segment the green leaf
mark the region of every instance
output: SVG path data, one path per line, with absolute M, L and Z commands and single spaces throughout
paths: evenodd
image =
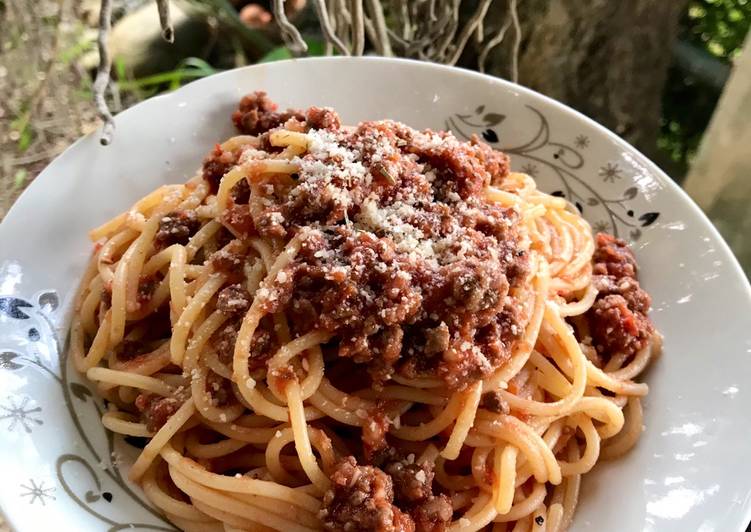
M 261 58 L 258 62 L 261 63 L 290 59 L 294 57 L 287 47 L 281 46 L 274 49 Z M 323 41 L 318 39 L 304 39 L 308 46 L 307 56 L 321 56 L 325 55 L 325 45 Z
M 114 68 L 116 76 L 118 80 L 123 80 L 127 78 L 126 69 L 126 65 L 124 59 L 121 57 L 116 57 L 113 63 Z
M 20 189 L 24 184 L 28 176 L 28 171 L 24 168 L 20 168 L 15 172 L 14 177 L 14 189 Z
M 33 139 L 33 134 L 31 128 L 27 126 L 20 132 L 20 136 L 18 142 L 18 148 L 20 152 L 25 152 L 30 145 Z
M 96 43 L 95 40 L 88 35 L 83 35 L 79 40 L 69 47 L 61 51 L 58 56 L 60 61 L 63 65 L 68 65 L 80 58 L 87 52 L 94 49 Z
M 220 71 L 215 68 L 203 59 L 195 57 L 189 57 L 184 59 L 180 62 L 179 67 L 184 68 L 189 68 L 194 69 L 197 73 L 201 73 L 206 76 L 214 74 Z
M 205 77 L 221 71 L 215 68 L 205 61 L 199 58 L 194 57 L 190 57 L 183 60 L 172 70 L 151 75 L 136 79 L 125 79 L 119 82 L 118 86 L 121 91 L 142 91 L 155 88 L 155 92 L 160 92 L 165 89 L 164 85 L 166 85 L 168 90 L 175 90 L 188 81 Z
M 287 59 L 289 59 L 293 57 L 290 51 L 284 46 L 281 46 L 274 49 L 262 57 L 257 63 L 264 63 Z

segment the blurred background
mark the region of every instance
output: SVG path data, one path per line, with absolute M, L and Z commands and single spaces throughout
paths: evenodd
M 461 0 L 365 1 L 364 41 L 357 43 L 357 1 L 340 0 L 289 0 L 282 2 L 284 18 L 299 29 L 311 56 L 348 51 L 411 57 L 472 68 L 521 83 L 576 108 L 628 140 L 656 162 L 695 198 L 728 240 L 749 273 L 751 269 L 751 242 L 743 236 L 751 226 L 748 203 L 751 198 L 751 150 L 751 51 L 743 49 L 751 20 L 751 0 Z M 97 49 L 101 0 L 0 0 L 0 220 L 21 192 L 47 164 L 77 138 L 101 126 L 93 100 L 93 83 L 99 61 Z M 164 40 L 155 2 L 148 0 L 111 0 L 112 28 L 107 38 L 113 82 L 104 96 L 114 113 L 145 99 L 221 70 L 300 55 L 293 31 L 281 32 L 273 2 L 234 0 L 173 0 L 169 5 L 175 43 Z M 444 18 L 440 6 L 449 6 Z

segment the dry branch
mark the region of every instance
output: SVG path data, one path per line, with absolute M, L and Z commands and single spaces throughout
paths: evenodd
M 99 28 L 97 42 L 99 57 L 96 77 L 93 86 L 93 93 L 95 105 L 98 113 L 104 124 L 100 140 L 101 145 L 107 145 L 111 143 L 114 130 L 114 120 L 106 100 L 106 93 L 111 84 L 111 59 L 108 44 L 109 35 L 111 28 L 112 6 L 111 0 L 101 0 L 98 24 Z M 163 37 L 167 42 L 174 43 L 174 29 L 171 22 L 169 0 L 156 0 L 158 12 Z

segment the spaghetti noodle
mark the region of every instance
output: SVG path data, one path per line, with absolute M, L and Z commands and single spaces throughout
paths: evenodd
M 96 248 L 81 285 L 71 337 L 71 355 L 76 368 L 94 382 L 109 405 L 102 422 L 112 432 L 149 439 L 129 473 L 156 507 L 182 530 L 421 530 L 565 531 L 572 521 L 582 477 L 600 458 L 618 457 L 634 445 L 642 429 L 641 403 L 648 386 L 634 381 L 659 351 L 660 338 L 647 317 L 649 298 L 637 283 L 634 257 L 624 243 L 605 234 L 594 237 L 586 221 L 563 199 L 539 192 L 530 176 L 509 172 L 508 158 L 479 141 L 461 142 L 448 133 L 416 130 L 386 120 L 344 127 L 331 109 L 280 112 L 261 92 L 245 97 L 232 118 L 242 134 L 218 145 L 205 160 L 201 174 L 182 185 L 164 185 L 91 233 Z

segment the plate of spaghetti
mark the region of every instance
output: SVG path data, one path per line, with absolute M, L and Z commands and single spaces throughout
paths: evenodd
M 333 58 L 275 63 L 226 72 L 141 104 L 117 116 L 115 142 L 106 148 L 85 137 L 56 160 L 25 193 L 0 227 L 0 364 L 3 477 L 0 504 L 19 532 L 53 524 L 64 530 L 305 531 L 412 531 L 743 530 L 748 521 L 751 466 L 740 459 L 744 443 L 737 432 L 751 404 L 740 378 L 750 370 L 749 285 L 724 242 L 687 196 L 636 150 L 576 112 L 521 87 L 469 72 L 400 60 Z

